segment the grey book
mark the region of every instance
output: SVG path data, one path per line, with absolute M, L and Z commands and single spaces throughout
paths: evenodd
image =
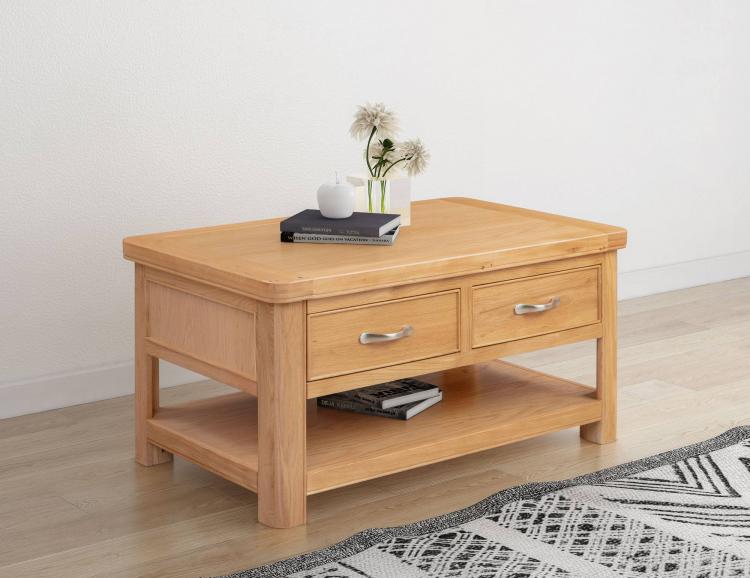
M 388 409 L 382 409 L 372 404 L 359 399 L 347 392 L 342 394 L 335 394 L 318 398 L 318 406 L 370 415 L 402 420 L 408 420 L 432 406 L 436 404 L 442 400 L 442 391 L 437 395 L 424 400 Z
M 343 219 L 330 219 L 322 216 L 319 210 L 307 209 L 280 222 L 280 231 L 288 233 L 312 233 L 332 235 L 343 235 L 353 237 L 379 237 L 392 230 L 400 224 L 400 214 L 389 214 L 358 212 L 353 213 L 350 217 Z
M 330 244 L 382 245 L 389 246 L 394 244 L 399 232 L 400 226 L 379 237 L 369 237 L 338 235 L 333 235 L 314 233 L 295 233 L 282 231 L 280 235 L 281 242 L 290 243 L 307 243 Z
M 382 409 L 387 409 L 427 399 L 438 395 L 441 391 L 437 386 L 414 378 L 406 378 L 357 389 L 353 391 L 354 395 L 361 400 L 371 403 Z

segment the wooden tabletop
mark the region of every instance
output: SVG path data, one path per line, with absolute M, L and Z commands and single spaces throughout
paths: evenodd
M 267 302 L 288 302 L 347 293 L 432 279 L 450 277 L 623 248 L 626 243 L 626 231 L 622 228 L 478 200 L 456 197 L 413 202 L 412 207 L 412 226 L 403 227 L 394 246 L 373 246 L 281 243 L 279 239 L 279 219 L 275 219 L 130 237 L 122 242 L 126 259 L 239 292 Z

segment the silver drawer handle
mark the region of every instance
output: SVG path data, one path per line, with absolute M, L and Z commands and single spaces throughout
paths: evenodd
M 523 315 L 525 314 L 542 312 L 556 308 L 560 305 L 560 297 L 554 297 L 546 303 L 542 304 L 516 304 L 514 308 L 514 313 L 517 315 Z
M 366 344 L 393 341 L 398 340 L 412 335 L 413 331 L 413 327 L 410 325 L 405 325 L 400 331 L 391 333 L 377 333 L 365 332 L 360 335 L 359 340 L 360 344 Z

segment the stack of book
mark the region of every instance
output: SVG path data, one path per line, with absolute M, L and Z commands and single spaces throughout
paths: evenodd
M 407 378 L 317 398 L 319 406 L 396 419 L 407 420 L 438 403 L 442 400 L 442 392 L 437 386 L 412 378 Z
M 389 214 L 356 212 L 346 219 L 330 219 L 322 216 L 319 210 L 308 209 L 282 221 L 280 225 L 282 242 L 295 243 L 325 243 L 381 245 L 393 245 L 399 232 L 400 216 L 396 214 Z

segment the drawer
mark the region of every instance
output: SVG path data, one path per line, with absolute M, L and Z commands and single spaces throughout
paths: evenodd
M 472 288 L 472 347 L 474 348 L 565 330 L 599 322 L 599 266 L 523 279 L 476 286 Z M 519 308 L 515 307 L 523 304 L 540 306 Z
M 372 369 L 452 353 L 459 350 L 459 289 L 437 293 L 388 301 L 308 315 L 307 337 L 308 379 L 313 380 Z M 363 339 L 368 343 L 361 343 L 360 338 L 364 333 L 387 335 L 391 337 L 372 337 Z

